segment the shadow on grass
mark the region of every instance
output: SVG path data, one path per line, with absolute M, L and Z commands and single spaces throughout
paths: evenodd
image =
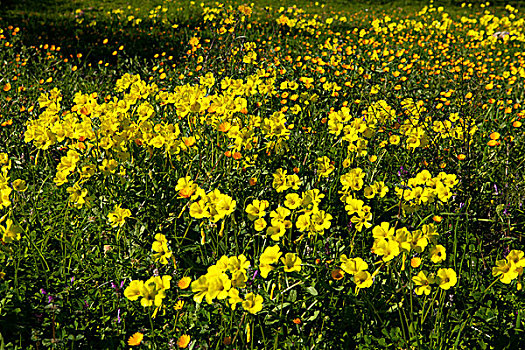
M 60 55 L 64 58 L 71 58 L 82 52 L 84 62 L 95 63 L 101 61 L 109 63 L 115 63 L 117 59 L 113 53 L 117 50 L 122 50 L 126 54 L 118 56 L 130 57 L 141 61 L 151 59 L 157 54 L 164 53 L 178 61 L 182 54 L 187 42 L 185 30 L 171 28 L 172 24 L 177 23 L 180 28 L 194 28 L 200 25 L 200 19 L 187 19 L 182 23 L 176 19 L 168 19 L 166 23 L 155 22 L 143 14 L 141 23 L 137 25 L 132 21 L 127 20 L 128 15 L 112 15 L 103 10 L 90 7 L 77 10 L 78 4 L 61 0 L 0 0 L 0 28 L 5 28 L 9 25 L 20 28 L 19 35 L 24 45 L 29 46 L 40 47 L 46 44 L 60 47 Z

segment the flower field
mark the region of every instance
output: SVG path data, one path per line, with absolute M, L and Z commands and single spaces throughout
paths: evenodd
M 179 349 L 525 349 L 525 293 L 523 289 L 525 261 L 525 10 L 508 4 L 398 1 L 374 5 L 357 2 L 262 1 L 257 3 L 167 0 L 8 1 L 0 10 L 0 349 Z

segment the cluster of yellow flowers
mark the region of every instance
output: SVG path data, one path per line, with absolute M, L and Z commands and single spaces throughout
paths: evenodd
M 502 283 L 509 284 L 513 280 L 518 278 L 517 290 L 522 290 L 522 277 L 524 272 L 525 264 L 525 253 L 520 250 L 511 250 L 508 254 L 505 259 L 498 260 L 495 267 L 493 267 L 492 272 L 493 276 L 498 277 L 499 275 L 499 279 Z
M 391 260 L 401 253 L 409 254 L 411 250 L 417 253 L 422 253 L 430 242 L 436 243 L 438 234 L 434 224 L 427 224 L 423 225 L 422 229 L 411 232 L 405 227 L 396 229 L 387 222 L 383 222 L 379 225 L 375 226 L 372 230 L 372 234 L 374 238 L 374 243 L 372 248 L 372 252 L 381 257 L 386 262 Z M 443 261 L 446 257 L 443 246 L 437 245 L 438 249 L 433 255 L 433 262 L 437 263 Z M 434 259 L 434 255 L 439 255 L 439 259 Z
M 452 190 L 459 182 L 455 174 L 448 174 L 444 172 L 440 172 L 436 177 L 432 177 L 431 173 L 427 170 L 423 170 L 414 177 L 400 183 L 395 189 L 398 198 L 404 201 L 402 205 L 403 210 L 410 213 L 414 212 L 422 206 L 428 205 L 434 203 L 437 199 L 445 204 L 453 195 Z
M 286 253 L 285 257 L 281 257 L 282 253 L 278 245 L 277 245 L 267 247 L 261 255 L 259 259 L 259 269 L 262 277 L 267 279 L 269 272 L 274 271 L 276 267 L 272 265 L 280 261 L 284 264 L 283 270 L 288 273 L 301 271 L 301 267 L 302 261 L 295 253 Z
M 25 181 L 20 179 L 14 180 L 12 183 L 12 188 L 9 184 L 9 170 L 11 170 L 12 163 L 7 153 L 0 153 L 0 210 L 5 209 L 11 206 L 11 201 L 10 196 L 14 188 L 18 192 L 22 192 L 26 190 L 27 186 Z M 0 226 L 1 242 L 5 244 L 20 240 L 23 230 L 18 224 L 14 223 L 12 219 L 5 215 L 0 218 Z M 5 220 L 5 226 L 1 225 Z
M 163 276 L 158 276 L 152 277 L 146 281 L 138 280 L 133 280 L 125 290 L 124 294 L 130 301 L 135 301 L 141 298 L 140 302 L 143 307 L 149 307 L 153 305 L 160 307 L 166 295 L 165 291 L 170 289 L 170 282 L 172 277 L 168 275 Z
M 371 207 L 365 204 L 365 202 L 357 198 L 354 193 L 363 189 L 365 174 L 361 168 L 354 168 L 347 173 L 340 176 L 340 182 L 343 187 L 339 194 L 341 194 L 341 201 L 346 204 L 345 209 L 349 215 L 356 215 L 351 217 L 351 221 L 355 226 L 356 230 L 360 232 L 365 228 L 369 228 L 371 225 L 372 216 Z M 377 195 L 381 198 L 385 197 L 389 190 L 383 181 L 375 181 L 374 183 L 364 188 L 364 197 L 371 199 Z
M 379 267 L 372 275 L 368 270 L 368 265 L 362 258 L 358 257 L 349 259 L 346 254 L 342 254 L 340 258 L 341 264 L 340 268 L 345 272 L 353 276 L 353 281 L 356 285 L 356 293 L 358 293 L 359 289 L 365 288 L 369 288 L 373 283 L 373 278 L 379 273 Z
M 236 207 L 236 201 L 228 195 L 222 193 L 217 189 L 206 193 L 206 191 L 193 182 L 189 176 L 179 179 L 175 188 L 179 193 L 179 198 L 188 198 L 193 201 L 189 207 L 189 211 L 191 218 L 200 219 L 208 218 L 210 222 L 215 223 L 224 218 L 228 215 L 232 214 Z
M 204 298 L 208 304 L 212 304 L 214 299 L 223 300 L 227 298 L 232 309 L 236 308 L 237 303 L 241 303 L 242 307 L 250 313 L 255 314 L 262 310 L 263 298 L 262 296 L 251 293 L 246 294 L 243 300 L 239 294 L 239 288 L 245 288 L 247 279 L 247 270 L 251 264 L 243 254 L 236 256 L 222 256 L 215 265 L 208 266 L 207 273 L 191 283 L 192 292 L 196 293 L 193 298 L 194 302 L 201 303 Z M 227 272 L 231 273 L 228 276 Z
M 9 158 L 7 153 L 0 153 L 0 166 L 1 164 L 0 173 L 0 209 L 8 208 L 11 204 L 10 195 L 13 189 L 8 185 L 9 179 L 9 171 L 11 168 L 11 161 Z
M 152 249 L 155 253 L 153 256 L 155 261 L 159 261 L 160 263 L 164 265 L 168 264 L 168 259 L 172 258 L 172 253 L 168 246 L 168 241 L 165 235 L 159 233 L 155 235 L 155 240 L 152 245 Z

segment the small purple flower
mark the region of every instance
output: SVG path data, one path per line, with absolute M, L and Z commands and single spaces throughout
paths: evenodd
M 496 184 L 494 184 L 495 191 L 496 191 L 495 195 L 496 195 L 500 194 L 498 193 L 498 189 Z
M 252 280 L 254 280 L 258 274 L 258 270 L 255 270 L 255 271 L 252 277 Z
M 54 301 L 54 297 L 52 295 L 48 295 L 48 303 L 52 303 Z
M 121 311 L 119 307 L 117 315 L 117 323 L 120 323 L 121 322 L 120 313 Z
M 40 290 L 41 294 L 46 295 L 47 293 L 42 287 Z

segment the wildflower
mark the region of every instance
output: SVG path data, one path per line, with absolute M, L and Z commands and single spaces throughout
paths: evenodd
M 125 290 L 124 292 L 124 296 L 130 300 L 133 301 L 137 300 L 141 295 L 142 297 L 142 290 L 144 283 L 143 281 L 137 280 L 133 280 L 130 284 Z
M 368 269 L 368 264 L 362 259 L 360 257 L 348 259 L 346 255 L 344 253 L 340 258 L 342 263 L 341 268 L 344 272 L 354 275 L 357 273 Z
M 518 277 L 519 273 L 517 268 L 511 264 L 508 260 L 503 259 L 496 262 L 496 266 L 492 268 L 492 275 L 495 277 L 500 276 L 500 281 L 505 284 L 509 284 L 512 280 Z
M 372 285 L 373 281 L 373 279 L 371 275 L 368 271 L 360 271 L 354 275 L 354 283 L 356 284 L 356 288 L 362 289 L 363 288 L 368 288 Z
M 335 280 L 341 280 L 344 276 L 345 273 L 344 270 L 336 268 L 337 269 L 333 269 L 331 273 L 331 277 Z
M 185 334 L 180 336 L 177 342 L 177 346 L 180 348 L 187 348 L 191 340 L 191 338 L 189 335 Z
M 185 276 L 187 277 L 183 277 L 178 283 L 178 287 L 181 289 L 187 289 L 190 285 L 191 281 L 191 277 Z
M 421 264 L 421 258 L 417 257 L 413 257 L 410 262 L 411 267 L 416 268 L 420 266 Z
M 160 261 L 160 263 L 165 265 L 168 264 L 168 259 L 171 258 L 172 254 L 167 245 L 167 241 L 165 236 L 164 235 L 159 233 L 155 235 L 155 240 L 152 245 L 152 250 L 156 252 L 153 256 L 155 259 L 155 261 Z
M 194 183 L 189 176 L 186 176 L 186 177 L 178 179 L 178 182 L 175 188 L 176 191 L 179 191 L 179 198 L 190 198 L 197 188 L 197 184 Z
M 245 298 L 245 299 L 242 303 L 242 305 L 244 309 L 252 314 L 255 314 L 262 310 L 263 298 L 262 296 L 253 294 L 254 293 L 248 293 Z
M 104 159 L 102 163 L 103 164 L 99 166 L 100 171 L 105 175 L 107 176 L 111 174 L 115 173 L 118 164 L 114 159 L 108 160 L 109 159 Z
M 296 254 L 292 253 L 286 253 L 285 257 L 280 259 L 282 260 L 281 261 L 284 265 L 284 271 L 287 272 L 292 272 L 297 271 L 297 272 L 301 270 L 301 265 L 302 261 L 301 260 Z
M 7 219 L 6 221 L 6 225 L 5 227 L 1 225 L 0 226 L 0 231 L 3 235 L 2 234 L 2 239 L 4 243 L 9 243 L 20 240 L 21 236 L 22 231 L 23 232 L 21 227 L 13 223 L 12 219 Z
M 120 205 L 116 205 L 113 211 L 108 214 L 108 218 L 110 222 L 112 227 L 117 227 L 117 226 L 121 227 L 124 225 L 125 221 L 126 218 L 131 217 L 131 211 L 128 209 L 122 209 Z
M 262 201 L 255 199 L 252 203 L 247 206 L 246 210 L 245 210 L 248 215 L 248 218 L 252 221 L 263 217 L 267 214 L 265 210 L 269 207 L 269 202 L 266 200 L 260 200 Z
M 457 282 L 457 277 L 456 273 L 453 269 L 449 268 L 442 268 L 438 270 L 437 274 L 439 286 L 440 287 L 445 290 L 447 290 L 454 286 Z
M 445 260 L 446 260 L 446 251 L 444 246 L 440 245 L 436 245 L 436 246 L 431 248 L 430 250 L 431 260 L 433 263 L 439 263 Z
M 69 187 L 68 186 L 67 191 L 70 195 L 69 199 L 69 203 L 78 209 L 81 209 L 84 203 L 85 205 L 86 201 L 86 197 L 88 192 L 87 189 L 82 189 L 78 183 L 75 183 L 73 187 Z
M 139 332 L 138 332 L 134 334 L 128 339 L 128 345 L 132 346 L 136 346 L 140 345 L 143 339 L 143 334 Z
M 284 203 L 285 206 L 290 209 L 293 210 L 297 208 L 301 205 L 302 201 L 300 197 L 297 193 L 290 193 L 286 195 L 286 200 Z
M 15 189 L 18 192 L 23 192 L 27 190 L 27 186 L 26 181 L 20 179 L 16 179 L 18 180 L 13 181 L 12 185 L 14 190 Z
M 400 253 L 399 244 L 395 240 L 391 240 L 381 239 L 383 240 L 375 241 L 372 249 L 374 253 L 378 255 L 383 256 L 382 260 L 385 262 L 390 261 Z
M 425 295 L 429 295 L 431 291 L 431 289 L 430 284 L 434 283 L 434 278 L 432 277 L 428 277 L 425 273 L 424 271 L 420 271 L 416 276 L 412 277 L 412 280 L 417 287 L 416 287 L 415 291 L 417 295 L 421 295 L 424 293 Z
M 259 267 L 261 271 L 261 275 L 263 278 L 267 278 L 269 272 L 275 268 L 271 264 L 277 263 L 282 254 L 278 245 L 274 245 L 276 246 L 267 247 L 263 253 L 260 257 L 260 265 Z
M 182 300 L 178 300 L 175 305 L 174 308 L 174 310 L 180 310 L 182 309 L 184 305 L 184 301 Z

